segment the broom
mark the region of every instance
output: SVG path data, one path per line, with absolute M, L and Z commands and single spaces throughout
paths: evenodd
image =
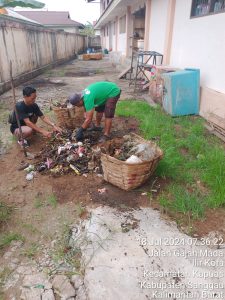
M 27 152 L 25 148 L 24 140 L 22 131 L 20 122 L 17 109 L 16 106 L 16 101 L 15 90 L 13 82 L 12 69 L 12 62 L 10 59 L 10 76 L 11 86 L 13 94 L 14 108 L 16 119 L 19 130 L 20 135 L 20 139 L 22 143 L 23 151 L 26 158 L 27 156 Z

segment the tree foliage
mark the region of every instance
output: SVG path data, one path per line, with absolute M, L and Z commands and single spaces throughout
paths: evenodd
M 39 9 L 40 8 L 42 8 L 46 5 L 43 3 L 38 1 L 32 0 L 20 0 L 16 1 L 10 0 L 0 0 L 0 10 L 1 8 L 10 7 L 17 7 L 15 6 L 23 7 L 27 7 Z
M 85 35 L 89 37 L 91 37 L 95 36 L 94 26 L 89 22 L 86 22 L 88 23 L 83 26 L 85 26 L 83 30 L 82 28 L 80 31 L 80 34 Z

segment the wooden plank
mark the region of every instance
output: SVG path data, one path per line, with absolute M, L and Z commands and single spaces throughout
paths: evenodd
M 218 132 L 225 137 L 225 130 L 224 130 L 221 128 L 213 124 L 212 126 L 214 130 Z
M 130 66 L 128 67 L 123 71 L 119 74 L 118 79 L 121 79 L 125 77 L 127 73 L 131 72 L 131 67 Z
M 220 127 L 224 130 L 225 130 L 225 119 L 213 113 L 211 113 L 207 116 L 209 117 L 207 118 L 210 123 L 211 123 L 211 122 Z
M 213 133 L 215 135 L 223 141 L 225 142 L 225 136 L 222 135 L 218 132 L 214 130 Z
M 206 123 L 208 124 L 204 124 L 204 127 L 211 133 L 213 133 L 213 128 L 209 125 L 211 124 Z
M 204 127 L 209 130 L 210 133 L 213 134 L 219 138 L 223 141 L 225 142 L 225 135 L 224 135 L 219 132 L 214 129 L 216 128 L 214 128 L 209 124 L 205 124 Z

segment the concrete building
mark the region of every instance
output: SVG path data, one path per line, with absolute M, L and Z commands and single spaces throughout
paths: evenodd
M 84 29 L 84 25 L 76 21 L 70 19 L 70 17 L 69 12 L 65 11 L 37 11 L 31 10 L 33 11 L 17 11 L 17 13 L 25 17 L 35 21 L 41 24 L 50 29 L 63 30 L 66 32 L 73 33 L 79 33 L 80 29 Z
M 164 55 L 164 59 L 163 64 L 179 68 L 199 68 L 201 72 L 201 97 L 200 112 L 202 116 L 207 117 L 211 112 L 225 119 L 225 73 L 224 69 L 225 63 L 225 37 L 223 30 L 225 23 L 225 0 L 205 0 L 207 1 L 196 0 L 101 0 L 101 15 L 94 28 L 101 30 L 101 34 L 102 46 L 112 51 L 113 57 L 117 57 L 117 61 L 122 63 L 131 56 L 132 46 L 137 46 L 138 40 L 143 40 L 144 48 L 146 50 L 156 51 Z M 94 0 L 86 0 L 91 3 Z

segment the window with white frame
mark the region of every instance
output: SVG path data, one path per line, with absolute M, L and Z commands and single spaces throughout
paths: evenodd
M 126 15 L 124 16 L 119 19 L 119 31 L 121 34 L 126 32 Z
M 221 13 L 225 12 L 225 0 L 192 0 L 192 6 L 191 13 L 191 17 L 197 17 L 209 15 L 217 13 Z

